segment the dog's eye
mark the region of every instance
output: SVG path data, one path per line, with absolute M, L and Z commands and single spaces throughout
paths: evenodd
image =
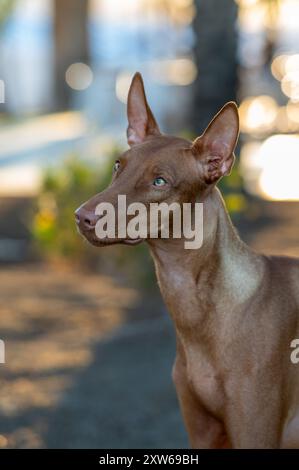
M 120 168 L 120 162 L 117 160 L 114 165 L 113 170 L 116 171 Z
M 160 187 L 165 185 L 166 183 L 167 185 L 167 181 L 162 177 L 158 177 L 153 181 L 153 185 L 156 186 Z

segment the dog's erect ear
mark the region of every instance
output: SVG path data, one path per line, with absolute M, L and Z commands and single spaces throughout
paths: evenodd
M 160 135 L 160 131 L 152 112 L 147 102 L 144 87 L 143 80 L 141 75 L 138 71 L 134 76 L 129 90 L 127 107 L 128 123 L 127 134 L 128 144 L 132 146 L 143 142 L 146 137 L 152 135 Z
M 229 102 L 223 107 L 210 123 L 204 133 L 194 141 L 192 148 L 192 152 L 199 160 L 202 166 L 203 174 L 205 181 L 209 184 L 217 182 L 221 177 L 230 173 L 235 158 L 234 151 L 238 139 L 239 131 L 239 123 L 238 108 L 234 102 Z

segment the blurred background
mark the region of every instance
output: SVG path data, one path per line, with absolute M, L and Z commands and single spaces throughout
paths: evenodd
M 163 131 L 192 138 L 200 134 L 213 116 L 226 101 L 236 100 L 239 106 L 242 131 L 235 170 L 221 185 L 229 211 L 243 238 L 252 246 L 265 252 L 298 255 L 299 167 L 299 2 L 295 0 L 70 0 L 0 0 L 0 337 L 6 345 L 6 365 L 0 364 L 0 448 L 52 447 L 77 448 L 180 448 L 188 445 L 170 375 L 175 348 L 173 331 L 155 282 L 151 260 L 146 247 L 111 247 L 101 250 L 89 247 L 77 234 L 73 219 L 73 210 L 109 182 L 113 160 L 125 148 L 126 100 L 131 77 L 137 69 L 143 74 L 149 101 Z

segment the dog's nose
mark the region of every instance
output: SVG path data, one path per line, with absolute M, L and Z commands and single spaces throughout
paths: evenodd
M 93 212 L 80 207 L 80 208 L 75 211 L 75 219 L 76 223 L 81 229 L 90 230 L 94 229 L 99 218 L 100 217 Z

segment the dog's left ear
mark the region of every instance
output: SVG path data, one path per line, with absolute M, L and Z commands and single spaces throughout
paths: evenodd
M 143 142 L 147 136 L 154 135 L 161 135 L 159 128 L 147 101 L 144 88 L 143 80 L 141 75 L 138 71 L 134 76 L 129 90 L 127 108 L 128 122 L 127 135 L 128 145 L 133 146 Z
M 191 149 L 193 154 L 197 157 L 200 162 L 205 182 L 209 184 L 217 182 L 222 176 L 230 174 L 235 158 L 234 151 L 239 135 L 239 118 L 237 105 L 233 102 L 228 102 L 212 120 L 203 134 L 194 141 Z

